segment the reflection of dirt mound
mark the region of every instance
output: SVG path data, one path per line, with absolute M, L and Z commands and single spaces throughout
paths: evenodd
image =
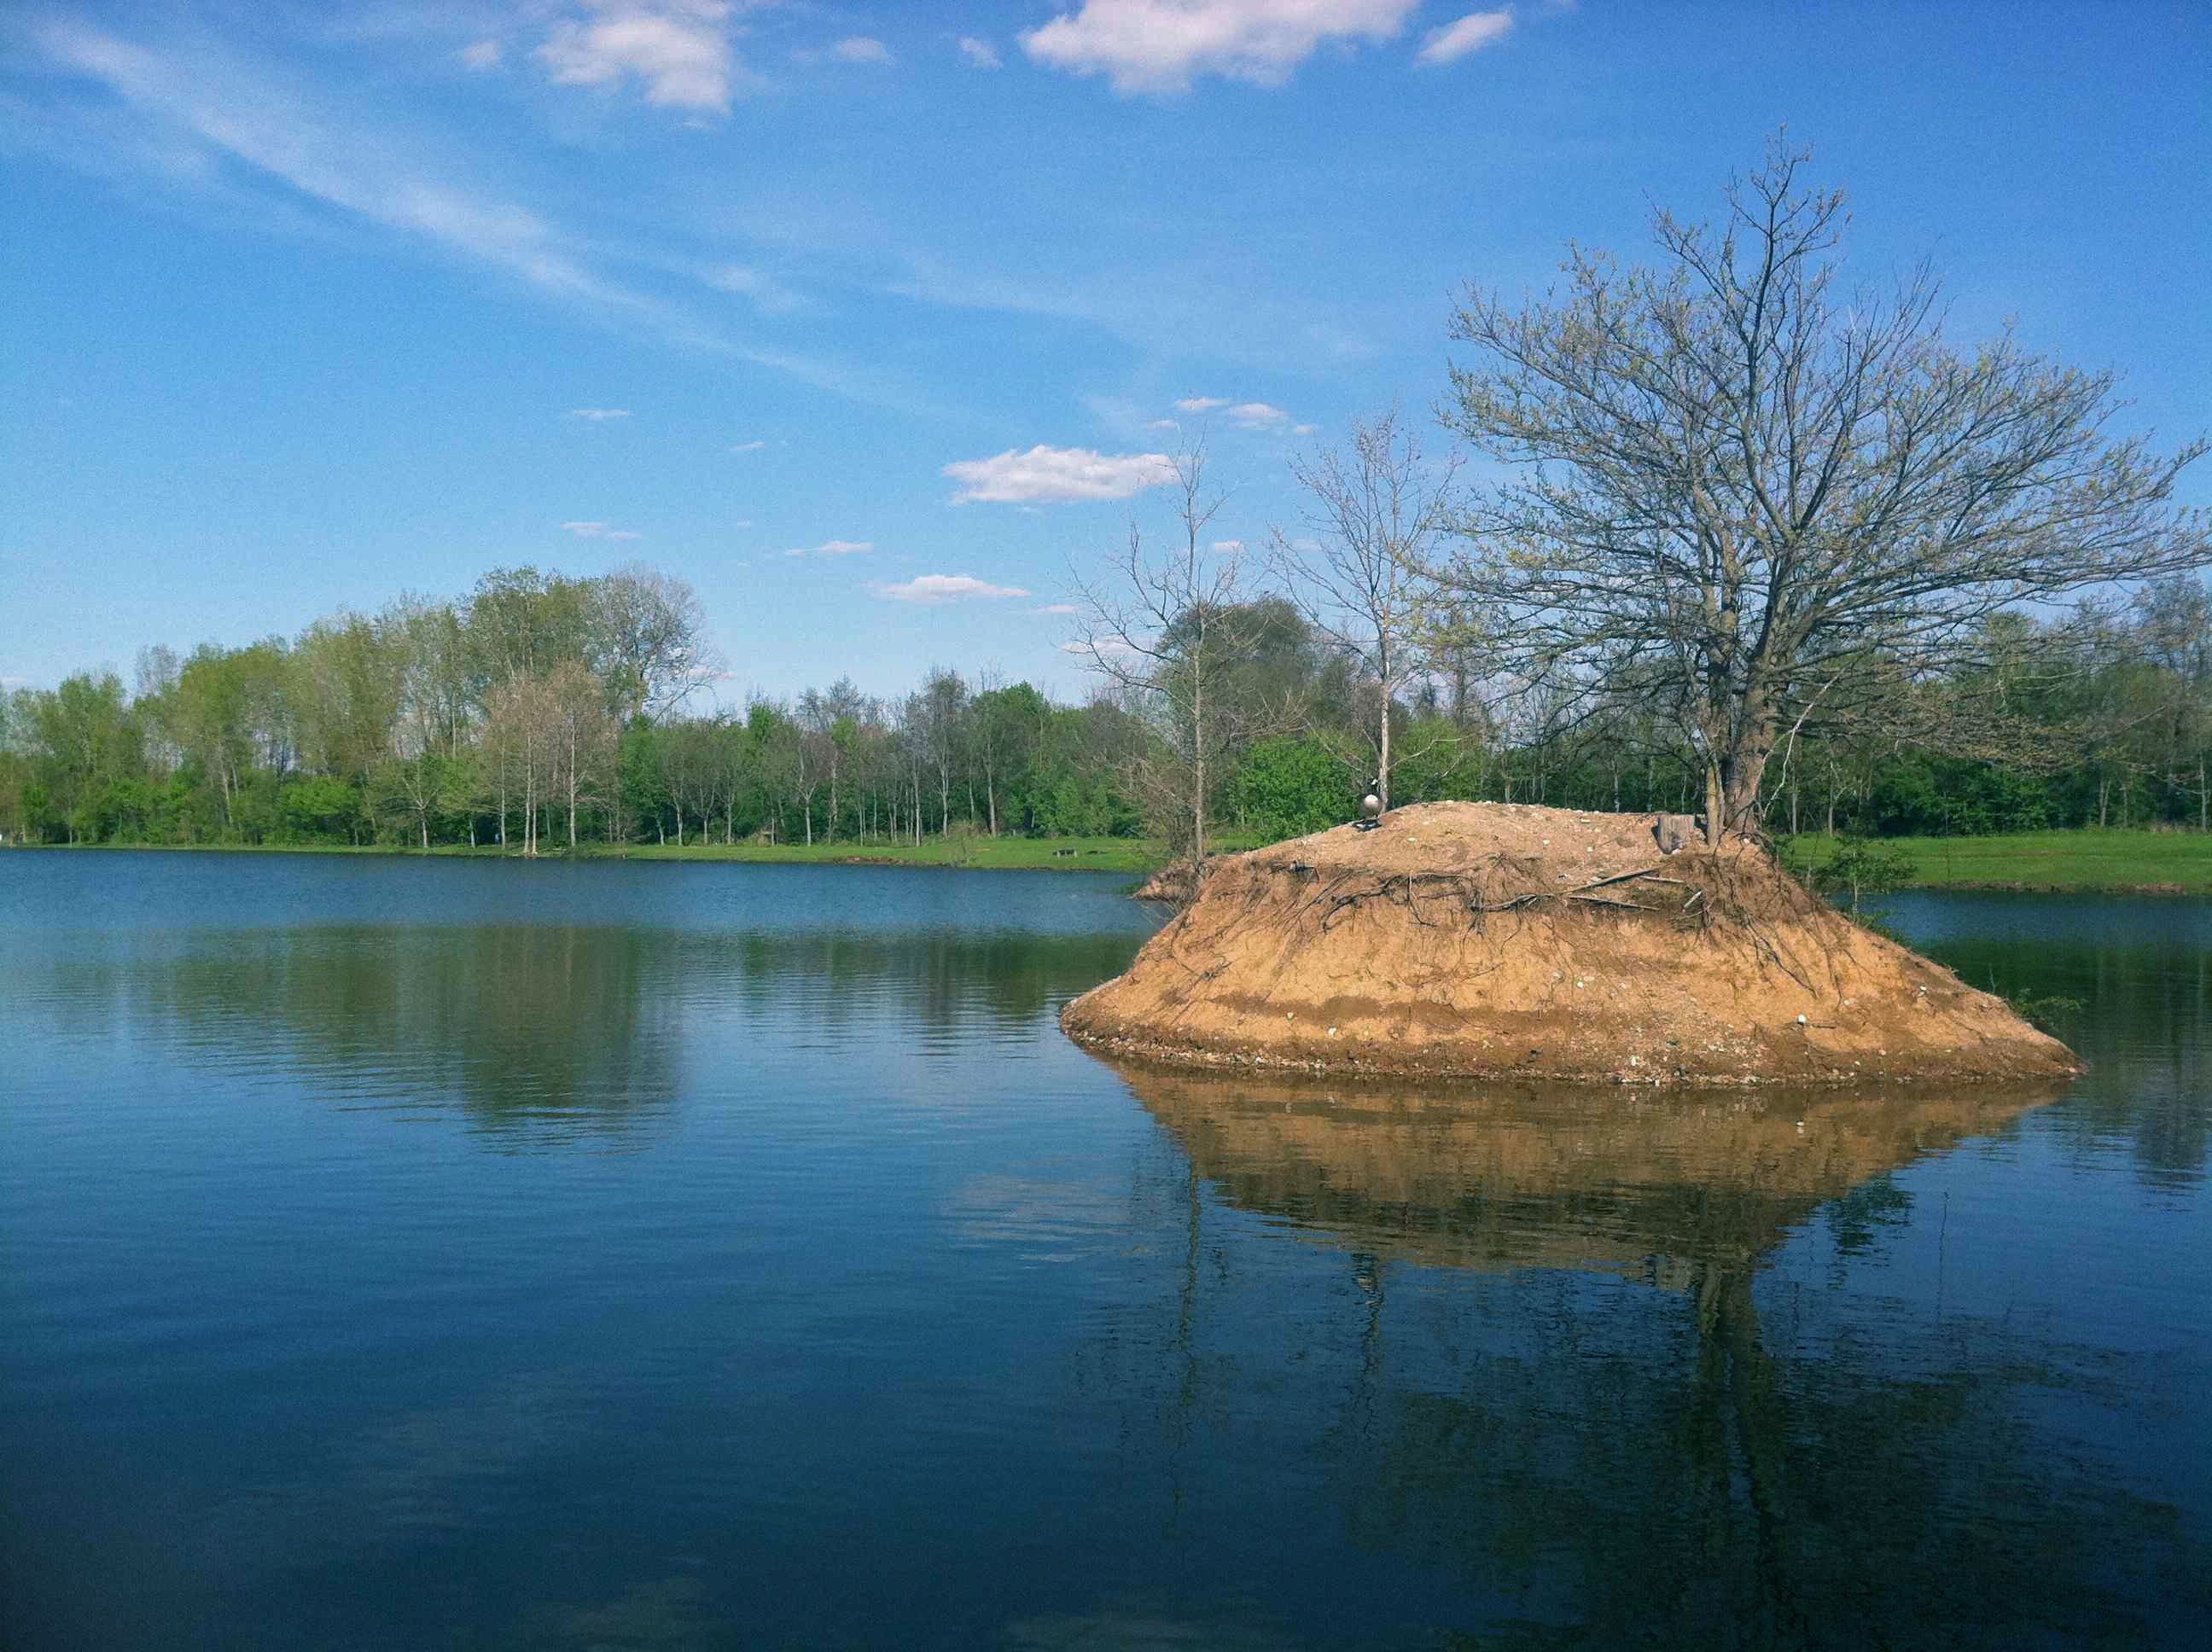
M 1127 972 L 1070 1004 L 1062 1023 L 1079 1042 L 1131 1054 L 1211 1065 L 1278 1065 L 1319 1070 L 1516 1076 L 1575 1081 L 1817 1084 L 2043 1078 L 2077 1070 L 2069 1052 L 1948 971 L 1862 928 L 1808 894 L 1752 843 L 1661 856 L 1646 817 L 1452 802 L 1400 809 L 1371 833 L 1343 827 L 1212 864 L 1197 900 L 1146 946 Z
M 1195 1169 L 1237 1206 L 1324 1230 L 1351 1248 L 1432 1264 L 1485 1267 L 1741 1262 L 1755 1258 L 1818 1206 L 1922 1156 L 1995 1131 L 2056 1095 L 2058 1084 L 1953 1094 L 1714 1090 L 1638 1096 L 1632 1103 L 1583 1088 L 1516 1088 L 1423 1097 L 1380 1087 L 1327 1089 L 1310 1080 L 1258 1080 L 1137 1064 L 1116 1064 L 1140 1102 L 1178 1138 Z

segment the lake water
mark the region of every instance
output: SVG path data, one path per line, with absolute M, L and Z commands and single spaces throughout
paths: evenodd
M 1112 877 L 845 869 L 16 852 L 0 855 L 0 1643 L 12 1648 L 1979 1646 L 2212 1645 L 2212 906 L 2050 897 L 1912 897 L 1893 920 L 1975 984 L 2081 1001 L 2061 1026 L 2094 1069 L 2063 1096 L 1789 1101 L 1309 1090 L 1116 1072 L 1058 1035 L 1059 1005 L 1122 966 L 1154 921 Z

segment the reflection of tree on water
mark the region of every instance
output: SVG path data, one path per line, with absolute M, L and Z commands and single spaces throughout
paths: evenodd
M 2171 1189 L 2194 1187 L 2212 1163 L 2212 1072 L 2207 1071 L 2208 1032 L 2212 1032 L 2212 948 L 2183 938 L 2147 941 L 2132 933 L 2124 914 L 2116 914 L 2107 937 L 2094 943 L 2044 939 L 2027 946 L 2014 938 L 1947 940 L 1932 950 L 1971 985 L 2032 1000 L 2072 1000 L 2084 1010 L 2054 1009 L 2052 1024 L 2089 1066 L 2050 1124 L 2054 1133 L 2082 1156 L 2099 1155 L 2115 1142 L 2128 1144 L 2145 1186 Z
M 2172 1519 L 2036 1426 L 2049 1390 L 2090 1397 L 2112 1379 L 2103 1356 L 2047 1342 L 1999 1315 L 1927 1317 L 1889 1303 L 1875 1319 L 1845 1293 L 1759 1274 L 1761 1258 L 1820 1213 L 1842 1267 L 1863 1266 L 1905 1196 L 1886 1173 L 1974 1134 L 1996 1132 L 2042 1098 L 1492 1097 L 1449 1108 L 1129 1069 L 1124 1076 L 1230 1207 L 1287 1225 L 1287 1236 L 1346 1248 L 1352 1291 L 1324 1351 L 1339 1384 L 1336 1419 L 1310 1449 L 1355 1546 L 1452 1581 L 1487 1645 L 2013 1645 L 2055 1633 L 2069 1643 L 2137 1643 L 2175 1621 L 2205 1622 L 2204 1552 Z M 1212 1370 L 1216 1414 L 1237 1411 L 1235 1363 L 1203 1327 L 1176 1333 L 1187 1369 Z M 1200 1299 L 1232 1322 L 1233 1283 Z
M 1024 1031 L 1068 999 L 1127 967 L 1137 938 L 1122 934 L 1050 934 L 1021 932 L 874 932 L 854 930 L 687 935 L 681 943 L 685 959 L 727 982 L 748 1002 L 769 1010 L 786 1007 L 795 987 L 804 992 L 804 1011 L 830 1030 L 848 1028 L 891 1012 L 926 1035 L 948 1036 L 994 1027 Z
M 185 1053 L 235 1072 L 261 1069 L 304 1078 L 339 1102 L 432 1109 L 454 1099 L 480 1127 L 543 1135 L 628 1130 L 672 1099 L 678 1076 L 677 1005 L 654 989 L 663 967 L 647 937 L 622 930 L 514 926 L 390 929 L 343 927 L 198 936 L 182 955 L 143 964 L 136 973 L 147 1009 L 181 1023 Z
M 1127 938 L 816 931 L 708 932 L 558 926 L 465 926 L 200 932 L 171 951 L 64 966 L 114 979 L 76 984 L 65 1001 L 118 1005 L 175 1023 L 182 1056 L 235 1073 L 257 1069 L 305 1076 L 335 1100 L 407 1108 L 459 1103 L 479 1127 L 542 1141 L 630 1133 L 671 1106 L 685 1080 L 684 1054 L 708 1022 L 732 1008 L 781 1049 L 853 1042 L 873 1032 L 930 1050 L 986 1029 L 1025 1035 L 1048 1025 L 1057 1005 L 1127 962 Z

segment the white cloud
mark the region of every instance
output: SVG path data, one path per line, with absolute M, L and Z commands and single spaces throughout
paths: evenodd
M 1076 74 L 1105 74 L 1119 94 L 1187 90 L 1194 76 L 1210 73 L 1265 86 L 1279 85 L 1324 42 L 1376 43 L 1396 37 L 1419 0 L 1084 0 L 1079 12 L 1060 15 L 1019 36 L 1024 50 L 1034 61 Z
M 727 112 L 735 62 L 725 27 L 730 9 L 725 0 L 582 0 L 589 17 L 557 21 L 535 54 L 556 83 L 602 87 L 635 77 L 645 85 L 647 102 L 660 106 Z
M 562 528 L 580 538 L 617 541 L 634 541 L 642 538 L 638 532 L 614 528 L 605 521 L 566 521 L 560 525 Z
M 1174 430 L 1180 428 L 1178 422 L 1173 419 L 1162 417 L 1147 422 L 1144 428 L 1150 430 Z
M 893 60 L 892 54 L 881 40 L 871 37 L 854 36 L 839 40 L 830 50 L 830 55 L 839 62 L 858 64 L 890 64 Z
M 727 451 L 733 454 L 754 452 L 763 449 L 767 446 L 767 442 L 762 438 L 732 445 Z
M 1259 401 L 1234 403 L 1224 397 L 1192 397 L 1178 400 L 1174 405 L 1178 410 L 1189 415 L 1205 415 L 1218 411 L 1238 426 L 1247 428 L 1269 428 L 1287 423 L 1292 416 L 1283 409 Z M 1172 421 L 1160 421 L 1154 426 L 1172 425 Z
M 1109 657 L 1133 657 L 1139 651 L 1133 645 L 1117 637 L 1078 639 L 1061 643 L 1059 651 L 1085 659 L 1101 659 Z
M 861 542 L 840 539 L 829 539 L 812 548 L 802 547 L 787 550 L 784 555 L 788 557 L 824 556 L 830 557 L 873 552 L 873 542 Z
M 1424 64 L 1439 65 L 1454 62 L 1502 39 L 1513 27 L 1514 16 L 1510 8 L 1469 14 L 1426 34 L 1416 60 Z
M 1054 616 L 1072 616 L 1080 611 L 1076 604 L 1069 603 L 1054 603 L 1030 610 L 1032 614 Z
M 580 408 L 571 410 L 568 416 L 594 422 L 625 419 L 631 416 L 629 410 L 616 408 Z
M 1240 539 L 1224 539 L 1212 542 L 1210 548 L 1216 552 L 1233 554 L 1241 552 L 1245 549 L 1244 542 Z
M 1299 436 L 1310 436 L 1318 433 L 1319 425 L 1312 423 L 1300 423 L 1292 427 L 1291 434 Z
M 997 49 L 990 42 L 974 37 L 962 37 L 958 42 L 958 50 L 964 59 L 973 66 L 987 70 L 997 70 L 1002 66 L 1002 60 Z
M 473 70 L 483 71 L 496 68 L 501 61 L 503 54 L 501 44 L 497 39 L 485 39 L 477 41 L 461 50 L 457 55 L 461 63 Z
M 873 583 L 869 588 L 878 598 L 934 606 L 956 600 L 1025 598 L 1032 593 L 1022 587 L 998 586 L 968 575 L 925 574 L 899 584 Z
M 989 459 L 957 462 L 945 466 L 942 473 L 962 485 L 951 502 L 1055 502 L 1122 499 L 1171 479 L 1173 465 L 1166 455 L 1156 453 L 1105 455 L 1085 448 L 1052 448 L 1039 444 L 1025 452 L 1011 450 Z
M 1291 416 L 1285 410 L 1261 402 L 1248 402 L 1231 405 L 1226 410 L 1226 416 L 1239 426 L 1249 428 L 1267 428 L 1289 422 Z

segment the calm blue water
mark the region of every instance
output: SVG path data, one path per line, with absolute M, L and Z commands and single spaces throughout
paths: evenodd
M 1494 1093 L 1320 1092 L 1115 1071 L 1060 1037 L 1058 1006 L 1124 964 L 1152 922 L 1114 877 L 878 870 L 27 852 L 0 855 L 0 1642 L 11 1648 L 659 1648 L 741 1646 L 2197 1646 L 2212 1643 L 2211 906 L 2176 902 L 1913 896 L 1894 919 L 1977 985 L 2081 1001 L 2060 1028 L 2094 1066 L 2064 1096 L 1662 1102 Z

